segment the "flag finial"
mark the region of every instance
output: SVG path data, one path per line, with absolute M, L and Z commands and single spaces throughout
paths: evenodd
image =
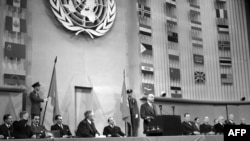
M 57 63 L 57 55 L 54 61 L 54 63 Z

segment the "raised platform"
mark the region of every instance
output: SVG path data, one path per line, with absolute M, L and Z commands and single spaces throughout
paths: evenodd
M 223 141 L 223 136 L 221 135 L 214 135 L 208 136 L 200 135 L 198 136 L 168 136 L 150 137 L 134 137 L 116 138 L 117 137 L 113 138 L 65 138 L 67 139 L 62 138 L 46 139 L 41 139 L 38 140 L 40 141 Z M 23 139 L 19 141 L 37 141 L 38 139 Z M 15 141 L 14 139 L 13 141 Z

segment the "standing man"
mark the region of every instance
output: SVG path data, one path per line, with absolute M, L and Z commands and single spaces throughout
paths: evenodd
M 5 122 L 1 125 L 0 126 L 0 136 L 1 134 L 4 138 L 5 139 L 9 139 L 14 138 L 13 135 L 13 128 L 12 124 L 13 120 L 12 116 L 9 114 L 7 114 L 3 116 L 3 121 Z
M 135 137 L 138 136 L 138 132 L 139 120 L 139 112 L 138 108 L 137 101 L 136 99 L 132 97 L 133 90 L 131 89 L 129 89 L 127 90 L 128 98 L 129 107 L 131 119 L 131 126 L 130 123 L 127 123 L 128 127 L 128 135 L 131 136 Z
M 98 135 L 100 135 L 100 134 L 97 130 L 94 123 L 94 112 L 92 111 L 87 111 L 84 113 L 85 119 L 80 122 L 77 129 L 76 134 L 77 138 L 78 137 L 93 138 Z
M 63 119 L 61 115 L 56 115 L 55 118 L 56 124 L 51 126 L 51 130 L 59 130 L 60 132 L 60 136 L 64 138 L 67 138 L 72 136 L 71 132 L 68 125 L 64 125 L 62 122 Z
M 145 121 L 143 122 L 144 126 L 144 130 L 143 133 L 146 134 L 147 134 L 147 130 L 150 123 L 156 116 L 157 114 L 156 107 L 154 103 L 154 95 L 152 94 L 148 94 L 147 98 L 147 102 L 145 102 L 145 103 L 141 105 L 140 112 L 141 118 Z
M 41 99 L 39 95 L 40 87 L 41 86 L 39 82 L 34 83 L 32 86 L 34 89 L 30 94 L 31 106 L 31 118 L 33 119 L 34 116 L 37 115 L 40 117 L 40 114 L 42 110 L 41 105 L 41 103 L 47 101 L 47 98 L 43 99 Z

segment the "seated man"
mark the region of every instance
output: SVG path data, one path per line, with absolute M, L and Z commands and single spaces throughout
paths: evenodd
M 185 135 L 197 135 L 200 133 L 196 131 L 194 131 L 193 124 L 190 120 L 191 118 L 191 117 L 189 113 L 185 113 L 184 116 L 184 121 L 182 123 L 182 134 Z
M 204 117 L 204 123 L 200 125 L 200 130 L 201 134 L 209 135 L 213 135 L 214 134 L 212 125 L 209 124 L 209 117 L 205 116 L 207 117 Z
M 37 115 L 33 115 L 33 117 L 31 125 L 31 134 L 32 138 L 41 138 L 50 137 L 52 136 L 50 132 L 49 134 L 43 125 L 39 125 L 40 117 Z
M 55 118 L 56 124 L 52 126 L 51 125 L 51 130 L 59 130 L 60 132 L 60 136 L 64 138 L 67 138 L 72 136 L 71 132 L 68 125 L 66 125 L 62 124 L 62 121 L 63 119 L 61 115 L 56 115 Z
M 30 126 L 28 124 L 28 120 L 29 116 L 28 112 L 24 111 L 23 111 L 21 112 L 20 113 L 20 120 L 18 121 L 14 121 L 13 124 L 13 134 L 16 140 L 17 139 L 24 139 L 29 138 L 31 137 L 31 133 Z
M 225 125 L 235 125 L 234 119 L 234 115 L 232 114 L 231 113 L 228 117 L 228 120 L 225 121 Z
M 107 137 L 119 137 L 123 136 L 122 137 L 126 135 L 121 131 L 120 127 L 116 126 L 115 125 L 113 117 L 109 117 L 111 118 L 108 118 L 108 121 L 109 125 L 105 127 L 103 131 L 103 135 L 105 135 Z
M 94 115 L 93 111 L 87 111 L 84 113 L 85 119 L 80 122 L 77 129 L 76 134 L 77 137 L 79 137 L 92 138 L 98 135 L 100 135 L 100 134 L 97 130 L 94 123 Z
M 218 119 L 218 123 L 214 125 L 214 128 L 215 134 L 223 134 L 224 126 L 224 117 L 223 116 L 219 116 Z
M 194 120 L 193 125 L 194 131 L 200 134 L 200 122 L 199 117 L 196 117 Z
M 12 124 L 13 120 L 11 115 L 9 114 L 7 114 L 3 116 L 3 121 L 5 122 L 1 125 L 0 126 L 0 136 L 1 134 L 4 139 L 9 139 L 14 138 L 13 133 L 13 128 Z
M 246 125 L 246 123 L 245 118 L 241 118 L 241 122 L 240 125 Z

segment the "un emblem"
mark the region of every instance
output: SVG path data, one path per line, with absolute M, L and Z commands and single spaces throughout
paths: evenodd
M 114 22 L 116 14 L 116 7 L 115 0 L 50 0 L 51 8 L 58 21 L 67 29 L 75 32 L 75 36 L 83 32 L 85 32 L 92 38 L 100 36 L 103 36 L 112 26 Z

